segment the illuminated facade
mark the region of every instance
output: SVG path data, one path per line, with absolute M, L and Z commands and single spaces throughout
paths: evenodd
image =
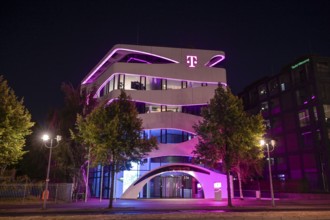
M 92 89 L 97 87 L 97 93 L 95 98 L 110 101 L 118 97 L 120 93 L 120 89 L 124 89 L 134 102 L 139 113 L 139 117 L 143 120 L 144 134 L 148 137 L 155 136 L 158 140 L 158 150 L 151 151 L 144 161 L 143 165 L 133 164 L 133 170 L 118 173 L 115 180 L 115 197 L 121 198 L 214 198 L 214 190 L 221 185 L 223 189 L 227 189 L 227 185 L 225 175 L 194 164 L 192 164 L 192 152 L 197 142 L 192 126 L 200 120 L 201 108 L 206 105 L 214 95 L 214 90 L 219 86 L 226 86 L 226 72 L 224 68 L 220 68 L 221 62 L 225 57 L 224 52 L 220 51 L 131 45 L 116 45 L 109 52 L 91 71 L 82 82 L 82 88 Z M 101 167 L 93 169 L 90 175 L 90 188 L 92 196 L 100 197 L 100 188 Z M 109 177 L 108 168 L 105 167 L 103 177 L 103 198 L 108 198 L 109 192 Z M 227 191 L 222 189 L 222 197 L 227 198 Z
M 329 190 L 330 172 L 330 144 L 329 140 L 330 134 L 330 58 L 326 57 L 312 56 L 305 56 L 298 59 L 284 67 L 279 74 L 259 80 L 247 87 L 239 96 L 242 97 L 245 109 L 253 113 L 262 113 L 267 127 L 267 137 L 276 140 L 275 151 L 271 152 L 272 172 L 275 183 L 275 192 L 320 192 Z M 264 176 L 268 176 L 267 168 Z

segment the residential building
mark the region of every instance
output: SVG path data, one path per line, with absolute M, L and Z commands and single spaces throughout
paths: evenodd
M 132 45 L 115 45 L 95 67 L 87 75 L 82 82 L 82 89 L 90 90 L 96 88 L 97 92 L 95 98 L 109 102 L 119 96 L 121 89 L 125 90 L 135 104 L 140 117 L 143 121 L 144 135 L 148 137 L 153 136 L 157 137 L 159 149 L 149 153 L 148 157 L 144 159 L 143 164 L 132 164 L 133 168 L 116 174 L 115 183 L 115 197 L 120 198 L 214 198 L 216 190 L 222 185 L 222 197 L 227 198 L 227 185 L 225 175 L 213 170 L 192 163 L 193 159 L 192 152 L 198 141 L 192 126 L 200 120 L 201 108 L 206 105 L 214 95 L 214 90 L 219 86 L 226 86 L 226 70 L 220 66 L 226 55 L 221 51 Z M 89 185 L 92 196 L 99 198 L 102 186 L 102 198 L 108 198 L 110 177 L 108 167 L 104 167 L 103 172 L 100 165 L 91 171 Z
M 275 192 L 323 192 L 329 190 L 330 172 L 330 144 L 329 140 L 330 134 L 330 58 L 313 55 L 309 55 L 300 57 L 287 65 L 277 74 L 273 76 L 263 78 L 246 87 L 239 95 L 242 99 L 246 110 L 254 114 L 261 113 L 264 118 L 267 129 L 267 133 L 266 138 L 275 140 L 276 144 L 271 154 L 272 172 L 272 176 L 275 183 Z M 268 181 L 268 169 L 264 169 L 264 180 Z

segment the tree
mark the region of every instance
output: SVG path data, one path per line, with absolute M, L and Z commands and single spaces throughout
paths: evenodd
M 97 104 L 96 99 L 91 98 L 94 94 L 95 90 L 91 90 L 88 94 L 86 90 L 81 91 L 80 86 L 75 88 L 71 83 L 61 83 L 61 89 L 64 95 L 64 103 L 63 107 L 53 113 L 50 122 L 50 126 L 62 136 L 62 140 L 54 153 L 54 160 L 56 163 L 56 169 L 58 176 L 63 178 L 67 181 L 73 181 L 75 190 L 78 191 L 80 187 L 80 183 L 84 181 L 81 174 L 85 171 L 83 167 L 87 158 L 86 156 L 88 152 L 85 146 L 71 138 L 71 132 L 75 132 L 77 113 L 84 116 L 91 112 L 96 105 Z
M 109 208 L 112 208 L 114 188 L 114 179 L 115 173 L 130 168 L 130 162 L 140 162 L 147 154 L 149 152 L 157 147 L 156 138 L 147 139 L 141 135 L 142 129 L 142 120 L 138 117 L 138 113 L 134 104 L 130 101 L 130 97 L 122 90 L 120 96 L 109 104 L 103 103 L 97 107 L 85 118 L 80 115 L 77 118 L 77 123 L 78 135 L 74 138 L 83 140 L 87 144 L 91 146 L 91 156 L 93 164 L 110 165 L 111 174 L 110 193 Z
M 19 101 L 14 92 L 8 85 L 6 80 L 4 80 L 3 76 L 0 76 L 0 176 L 4 173 L 5 169 L 9 166 L 17 163 L 22 157 L 25 152 L 23 148 L 25 144 L 25 137 L 31 133 L 31 128 L 34 124 L 31 120 L 31 116 L 29 112 L 25 107 L 23 103 L 23 99 L 20 100 Z
M 236 154 L 235 164 L 233 166 L 232 171 L 236 173 L 238 178 L 239 186 L 240 198 L 243 199 L 242 186 L 242 182 L 245 182 L 247 179 L 255 174 L 257 175 L 261 175 L 263 166 L 263 156 L 264 158 L 263 150 L 259 143 L 263 136 L 265 132 L 265 127 L 263 123 L 263 119 L 261 115 L 252 115 L 244 114 L 242 119 L 242 130 L 236 132 L 238 133 L 242 133 L 240 136 L 242 140 L 237 143 L 239 146 L 239 150 Z
M 202 114 L 203 120 L 194 126 L 194 128 L 198 136 L 199 142 L 196 146 L 196 148 L 193 152 L 197 161 L 204 163 L 206 165 L 215 169 L 218 168 L 218 165 L 221 161 L 227 177 L 228 206 L 232 207 L 230 180 L 230 171 L 238 164 L 238 160 L 243 158 L 243 154 L 237 154 L 245 148 L 248 149 L 251 147 L 249 140 L 254 133 L 252 128 L 247 133 L 247 125 L 252 126 L 252 124 L 248 124 L 247 116 L 244 111 L 242 101 L 237 96 L 233 95 L 229 88 L 225 89 L 222 87 L 218 87 L 215 91 L 214 97 L 210 100 L 210 104 L 202 110 Z M 242 151 L 248 154 L 249 150 Z

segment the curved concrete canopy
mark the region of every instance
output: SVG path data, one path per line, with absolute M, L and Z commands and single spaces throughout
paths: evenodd
M 211 198 L 215 198 L 214 183 L 219 182 L 221 183 L 222 193 L 222 198 L 228 198 L 227 192 L 227 188 L 226 175 L 217 173 L 202 167 L 196 165 L 183 163 L 173 163 L 171 164 L 165 165 L 152 170 L 148 172 L 135 181 L 123 194 L 121 197 L 123 199 L 137 199 L 139 193 L 143 188 L 143 186 L 153 178 L 159 175 L 170 172 L 180 172 L 185 173 L 195 178 L 201 185 L 204 192 L 204 198 L 208 199 Z

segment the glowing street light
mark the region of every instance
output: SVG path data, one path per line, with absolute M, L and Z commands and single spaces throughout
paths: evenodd
M 270 154 L 269 145 L 271 145 L 274 149 L 275 145 L 275 141 L 273 140 L 269 140 L 267 141 L 262 139 L 261 141 L 260 139 L 260 145 L 262 146 L 266 146 L 267 150 L 268 161 L 269 175 L 270 187 L 272 202 L 272 206 L 275 207 L 274 194 L 273 188 L 272 175 L 270 159 Z
M 46 203 L 49 195 L 48 186 L 49 180 L 50 166 L 52 153 L 52 149 L 58 146 L 58 145 L 61 140 L 62 139 L 60 135 L 57 135 L 56 138 L 49 138 L 51 137 L 47 134 L 44 134 L 41 139 L 43 140 L 44 144 L 44 146 L 50 149 L 49 154 L 49 155 L 46 180 L 45 189 L 43 193 L 43 204 L 42 208 L 45 209 L 46 209 Z M 53 140 L 56 140 L 56 144 L 54 147 L 53 144 Z M 48 142 L 50 142 L 50 145 L 48 145 Z

